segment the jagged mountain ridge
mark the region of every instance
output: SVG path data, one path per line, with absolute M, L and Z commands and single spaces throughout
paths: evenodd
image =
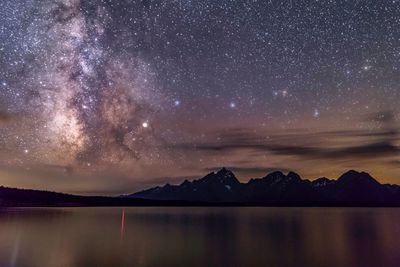
M 179 185 L 172 185 L 168 184 L 162 187 L 155 187 L 129 195 L 128 197 L 157 200 L 172 200 L 187 201 L 218 202 L 252 203 L 269 204 L 302 203 L 309 203 L 317 205 L 327 203 L 337 204 L 356 203 L 365 204 L 400 203 L 400 187 L 396 185 L 381 184 L 366 172 L 359 172 L 352 170 L 345 173 L 336 180 L 332 180 L 324 177 L 312 181 L 304 179 L 294 172 L 290 172 L 286 175 L 279 171 L 273 172 L 261 178 L 252 179 L 245 183 L 240 183 L 233 173 L 229 170 L 223 168 L 217 172 L 213 172 L 200 179 L 191 182 L 186 180 Z
M 279 171 L 271 173 L 261 178 L 252 179 L 246 183 L 240 183 L 232 172 L 224 168 L 216 173 L 211 173 L 200 179 L 192 181 L 186 180 L 179 185 L 166 185 L 162 187 L 156 187 L 130 195 L 117 197 L 91 196 L 83 196 L 36 190 L 9 188 L 0 186 L 0 207 L 53 206 L 219 206 L 223 205 L 234 206 L 395 206 L 400 207 L 400 185 L 381 184 L 368 174 L 364 172 L 348 171 L 336 180 L 321 178 L 311 181 L 302 178 L 294 172 L 290 172 L 286 175 Z

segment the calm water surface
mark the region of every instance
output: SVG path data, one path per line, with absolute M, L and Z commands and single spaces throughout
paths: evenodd
M 0 266 L 37 267 L 53 266 L 57 267 L 128 266 L 191 266 L 250 266 L 339 267 L 377 266 L 396 267 L 400 266 L 400 209 L 353 209 L 331 208 L 147 208 L 94 208 L 10 209 L 0 211 Z

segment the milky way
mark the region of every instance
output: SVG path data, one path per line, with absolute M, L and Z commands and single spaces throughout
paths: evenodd
M 60 164 L 81 164 L 89 166 L 93 160 L 97 164 L 104 162 L 120 163 L 126 160 L 137 160 L 146 155 L 141 150 L 146 149 L 157 150 L 151 132 L 142 125 L 151 118 L 153 113 L 159 110 L 159 93 L 153 84 L 153 73 L 150 65 L 139 57 L 125 54 L 124 51 L 113 51 L 105 44 L 107 25 L 112 19 L 108 13 L 106 6 L 99 3 L 89 2 L 85 3 L 78 0 L 64 1 L 40 1 L 32 3 L 32 10 L 24 11 L 31 14 L 33 21 L 28 25 L 21 39 L 21 62 L 16 62 L 16 72 L 23 75 L 22 85 L 25 92 L 15 93 L 15 88 L 10 89 L 11 93 L 19 98 L 23 98 L 24 103 L 20 110 L 11 111 L 12 107 L 8 109 L 10 113 L 25 113 L 32 118 L 34 125 L 27 129 L 26 136 L 18 137 L 27 141 L 21 142 L 20 149 L 27 153 L 34 153 L 33 158 L 42 161 L 54 161 Z
M 400 89 L 400 1 L 386 1 L 206 1 L 18 0 L 3 0 L 0 4 L 0 126 L 3 183 L 21 186 L 37 181 L 33 186 L 75 192 L 80 191 L 119 192 L 148 183 L 179 181 L 224 166 L 235 168 L 242 179 L 262 175 L 271 169 L 294 170 L 311 178 L 327 175 L 335 176 L 350 168 L 366 170 L 385 181 L 395 182 L 400 173 L 398 129 Z M 35 177 L 26 182 L 26 173 L 22 169 Z M 54 181 L 51 177 L 65 177 Z

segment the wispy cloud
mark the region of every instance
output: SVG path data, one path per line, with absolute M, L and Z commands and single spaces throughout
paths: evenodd
M 294 156 L 305 159 L 311 159 L 332 160 L 345 158 L 348 159 L 374 159 L 382 157 L 399 156 L 400 148 L 397 143 L 399 139 L 398 132 L 394 125 L 394 117 L 391 111 L 370 114 L 360 120 L 364 122 L 376 122 L 382 124 L 373 130 L 350 130 L 309 132 L 301 130 L 282 133 L 276 132 L 266 133 L 255 132 L 254 130 L 247 128 L 224 129 L 216 132 L 206 141 L 195 143 L 186 143 L 176 144 L 173 148 L 185 150 L 202 151 L 210 154 L 218 152 L 225 153 L 248 150 L 282 156 Z

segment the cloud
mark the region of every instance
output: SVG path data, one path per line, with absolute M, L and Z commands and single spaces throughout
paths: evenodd
M 251 150 L 263 153 L 269 153 L 284 156 L 295 156 L 306 159 L 338 159 L 345 158 L 364 159 L 395 156 L 399 155 L 400 147 L 396 144 L 398 140 L 397 129 L 388 129 L 372 131 L 368 130 L 356 130 L 308 133 L 303 131 L 288 133 L 270 133 L 258 134 L 251 130 L 252 129 L 226 129 L 215 133 L 215 136 L 209 140 L 220 140 L 197 143 L 184 143 L 176 145 L 175 148 L 180 149 L 207 152 L 211 154 L 217 152 L 226 153 L 238 150 Z M 341 146 L 337 146 L 338 142 Z
M 379 143 L 371 143 L 363 145 L 337 148 L 310 147 L 304 146 L 294 146 L 276 145 L 270 146 L 267 150 L 275 154 L 280 155 L 286 155 L 297 156 L 305 158 L 318 158 L 329 159 L 352 158 L 372 158 L 392 156 L 396 156 L 400 152 L 400 148 L 396 146 L 389 142 L 381 142 Z
M 400 168 L 400 160 L 392 160 L 388 162 L 390 164 L 396 167 Z

